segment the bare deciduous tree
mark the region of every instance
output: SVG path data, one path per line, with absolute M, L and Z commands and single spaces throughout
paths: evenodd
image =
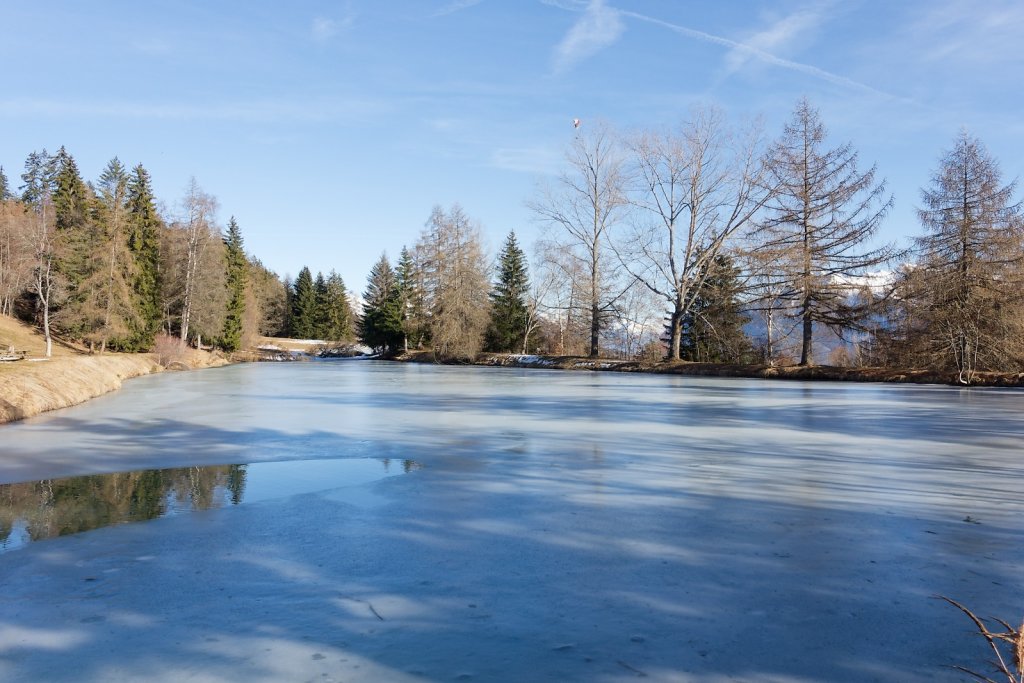
M 528 206 L 542 223 L 550 228 L 549 238 L 575 265 L 563 269 L 565 276 L 584 279 L 574 284 L 573 291 L 583 291 L 585 299 L 576 303 L 584 307 L 589 321 L 589 356 L 596 357 L 599 353 L 601 331 L 605 320 L 613 312 L 613 301 L 625 290 L 615 282 L 616 265 L 605 253 L 608 246 L 609 232 L 622 216 L 626 203 L 622 152 L 608 127 L 599 124 L 591 132 L 579 133 L 573 142 L 567 155 L 569 169 L 561 175 L 555 187 L 544 188 L 536 199 L 528 202 Z
M 206 249 L 215 239 L 217 231 L 214 225 L 215 216 L 218 206 L 216 198 L 203 192 L 193 176 L 190 181 L 181 204 L 183 215 L 178 227 L 182 230 L 184 238 L 184 260 L 182 264 L 182 300 L 180 318 L 180 338 L 184 341 L 188 341 L 189 329 L 196 306 L 201 263 L 203 263 Z
M 33 275 L 30 286 L 36 298 L 38 315 L 41 320 L 44 336 L 46 357 L 52 356 L 51 308 L 59 297 L 61 280 L 55 270 L 56 255 L 55 251 L 56 233 L 53 199 L 55 168 L 54 160 L 44 149 L 41 153 L 32 152 L 26 161 L 26 169 L 23 175 L 23 200 L 30 207 L 33 214 L 32 229 L 25 234 L 26 245 L 33 255 Z
M 630 201 L 638 210 L 632 231 L 616 247 L 624 267 L 653 293 L 665 300 L 669 307 L 669 358 L 679 360 L 683 320 L 699 297 L 714 263 L 733 237 L 748 228 L 771 194 L 761 158 L 762 137 L 758 126 L 735 133 L 727 125 L 720 110 L 710 108 L 697 110 L 678 132 L 642 132 L 629 143 L 635 172 Z
M 28 236 L 32 229 L 33 217 L 25 205 L 12 200 L 0 201 L 0 315 L 14 315 L 14 301 L 29 285 L 33 271 L 33 254 L 29 247 Z

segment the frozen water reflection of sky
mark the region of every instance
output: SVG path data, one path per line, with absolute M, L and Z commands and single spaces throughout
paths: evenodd
M 666 377 L 534 370 L 327 362 L 241 366 L 132 380 L 117 394 L 0 430 L 0 483 L 140 469 L 301 460 L 417 461 L 423 469 L 359 486 L 376 504 L 316 488 L 253 505 L 109 528 L 34 544 L 0 556 L 0 588 L 9 608 L 0 613 L 0 679 L 13 680 L 503 680 L 625 680 L 644 674 L 653 680 L 898 681 L 960 680 L 949 664 L 981 667 L 986 653 L 964 617 L 930 596 L 948 594 L 982 613 L 1017 621 L 1024 613 L 1024 468 L 1019 445 L 1024 429 L 1024 393 L 1018 391 Z

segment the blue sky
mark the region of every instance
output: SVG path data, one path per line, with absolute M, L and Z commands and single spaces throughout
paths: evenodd
M 434 204 L 458 203 L 481 223 L 493 254 L 511 228 L 529 248 L 538 231 L 523 203 L 559 168 L 577 116 L 587 125 L 601 119 L 623 129 L 679 123 L 693 104 L 717 104 L 737 120 L 759 116 L 774 137 L 801 96 L 818 106 L 835 143 L 853 142 L 865 167 L 876 162 L 897 202 L 883 229 L 888 239 L 903 240 L 919 231 L 914 212 L 920 189 L 962 126 L 981 138 L 999 160 L 1008 181 L 1024 171 L 1023 3 L 1018 0 L 791 1 L 605 0 L 351 0 L 347 2 L 157 2 L 6 2 L 0 9 L 0 62 L 6 65 L 0 96 L 0 162 L 15 185 L 29 151 L 66 145 L 88 179 L 95 179 L 111 156 L 149 168 L 158 195 L 172 212 L 191 175 L 221 202 L 220 219 L 237 216 L 249 250 L 279 274 L 338 269 L 351 289 L 362 291 L 372 261 L 415 241 Z

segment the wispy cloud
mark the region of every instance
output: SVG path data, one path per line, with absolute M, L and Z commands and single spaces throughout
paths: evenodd
M 621 19 L 619 11 L 606 5 L 604 0 L 591 0 L 580 18 L 573 26 L 555 49 L 553 69 L 555 73 L 564 73 L 586 58 L 615 43 L 623 33 L 625 26 Z
M 342 32 L 351 27 L 356 17 L 350 12 L 340 19 L 335 19 L 324 17 L 315 17 L 311 26 L 311 36 L 314 41 L 320 43 L 324 43 L 328 42 Z
M 145 38 L 136 38 L 129 43 L 132 49 L 143 54 L 154 55 L 160 55 L 169 54 L 172 50 L 172 46 L 168 41 L 158 38 L 147 37 Z
M 743 41 L 744 45 L 751 49 L 773 54 L 790 50 L 794 42 L 819 26 L 826 17 L 830 3 L 802 9 L 786 16 Z M 727 73 L 734 73 L 756 58 L 749 49 L 732 48 L 725 58 L 725 68 Z
M 563 158 L 549 146 L 537 146 L 535 147 L 502 148 L 495 149 L 491 156 L 490 165 L 498 169 L 540 175 L 557 175 L 562 165 Z
M 676 24 L 635 12 L 619 10 L 620 15 L 661 26 L 685 37 L 726 47 L 732 51 L 729 55 L 738 55 L 733 59 L 746 58 L 759 60 L 770 65 L 800 73 L 838 85 L 888 98 L 899 99 L 892 95 L 866 84 L 844 76 L 827 71 L 811 65 L 782 58 L 751 43 L 741 42 Z
M 431 15 L 437 17 L 449 15 L 474 6 L 480 4 L 483 0 L 454 0 L 439 9 Z
M 99 102 L 25 98 L 0 99 L 0 117 L 9 118 L 42 117 L 59 119 L 66 118 L 86 118 L 197 121 L 214 121 L 252 123 L 274 123 L 278 122 L 309 123 L 365 118 L 388 111 L 393 105 L 378 101 L 357 99 L 309 101 L 250 101 L 201 104 L 166 102 L 159 103 L 123 101 L 119 102 Z
M 954 60 L 961 64 L 997 64 L 1005 66 L 1024 63 L 1024 51 L 1020 49 L 1021 36 L 1024 32 L 1024 4 L 1017 0 L 986 0 L 983 11 L 974 0 L 947 0 L 928 3 L 917 13 L 913 28 L 908 34 L 917 37 L 922 48 L 918 55 L 930 62 Z

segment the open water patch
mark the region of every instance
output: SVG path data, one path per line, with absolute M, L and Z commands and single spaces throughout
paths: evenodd
M 417 469 L 421 466 L 411 459 L 350 459 L 305 460 L 144 470 L 53 479 L 0 485 L 0 553 L 20 548 L 34 541 L 69 535 L 118 524 L 144 521 L 198 511 L 220 508 L 330 490 L 332 499 L 356 502 L 367 501 L 366 484 Z

